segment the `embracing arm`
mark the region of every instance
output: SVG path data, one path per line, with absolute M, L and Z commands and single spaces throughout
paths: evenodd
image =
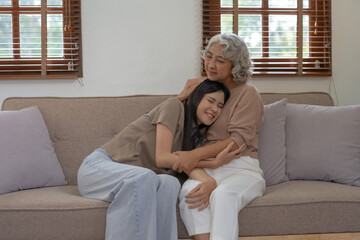
M 239 150 L 240 152 L 243 147 L 242 145 L 240 149 L 232 138 L 227 138 L 227 139 L 220 141 L 216 143 L 201 147 L 192 150 L 187 152 L 178 152 L 177 154 L 180 158 L 173 166 L 173 170 L 180 172 L 190 172 L 193 168 L 197 167 L 202 168 L 216 168 L 225 163 L 219 164 L 219 162 L 214 162 L 202 159 L 215 158 L 219 153 L 223 151 L 231 144 L 231 148 L 228 149 L 228 153 Z
M 246 144 L 243 144 L 239 147 L 234 150 L 234 146 L 238 146 L 235 144 L 237 143 L 231 142 L 228 146 L 219 153 L 216 155 L 215 159 L 211 160 L 200 160 L 197 165 L 197 167 L 204 168 L 208 168 L 215 169 L 221 166 L 230 162 L 234 159 L 238 157 L 236 156 L 241 153 L 245 148 Z
M 199 160 L 196 166 L 196 167 L 207 168 L 216 168 L 220 166 L 215 166 L 211 163 L 209 163 L 213 161 L 204 160 L 202 159 L 214 158 L 221 152 L 231 144 L 232 144 L 232 149 L 231 147 L 230 151 L 233 151 L 239 148 L 235 142 L 232 138 L 227 138 L 227 139 L 208 145 L 195 149 L 195 153 L 194 154 L 199 156 L 200 162 Z
M 216 180 L 210 176 L 201 168 L 195 168 L 188 174 L 190 178 L 197 180 L 201 182 L 185 196 L 186 200 L 184 201 L 190 204 L 188 208 L 199 208 L 198 210 L 200 211 L 207 207 L 209 203 L 210 196 L 213 191 L 217 186 Z M 218 162 L 219 167 L 220 166 L 233 160 L 237 154 L 239 154 L 244 147 L 244 145 L 234 151 L 230 151 L 234 143 L 230 143 L 224 150 L 217 154 L 215 160 L 207 161 L 205 162 Z
M 217 143 L 192 150 L 191 152 L 198 152 L 200 159 L 204 159 L 209 158 L 214 156 L 216 160 L 205 160 L 197 161 L 196 168 L 216 168 L 230 161 L 244 148 L 243 144 L 239 149 L 237 146 L 230 138 L 223 141 Z M 161 168 L 172 168 L 178 161 L 183 154 L 186 154 L 190 152 L 181 152 L 184 153 L 179 155 L 171 153 L 173 142 L 173 133 L 165 125 L 158 123 L 156 129 L 156 148 L 155 155 L 156 165 Z M 195 171 L 183 169 L 183 171 L 188 174 L 192 178 L 201 181 L 206 178 L 199 178 L 204 176 L 203 174 L 199 175 L 199 170 Z M 200 173 L 204 172 L 207 177 L 208 175 L 201 169 Z
M 190 178 L 200 181 L 201 183 L 186 195 L 186 202 L 190 204 L 189 208 L 199 208 L 198 210 L 200 211 L 207 207 L 209 203 L 209 199 L 212 192 L 217 186 L 216 181 L 211 177 L 202 169 L 197 168 L 188 173 Z M 180 157 L 171 153 L 173 142 L 173 134 L 166 126 L 161 124 L 157 124 L 156 131 L 156 145 L 155 158 L 157 166 L 161 168 L 171 168 L 174 164 Z
M 216 157 L 215 160 L 198 160 L 196 167 L 199 168 L 216 168 L 224 164 L 226 160 L 232 160 L 234 156 L 242 150 L 243 146 L 242 145 L 239 149 L 230 137 L 229 139 L 210 145 L 195 149 L 190 152 L 194 152 L 194 155 L 198 154 L 199 159 L 204 159 L 214 157 Z M 172 133 L 165 125 L 161 124 L 157 124 L 156 133 L 156 145 L 155 158 L 157 166 L 163 168 L 172 168 L 175 164 L 180 158 L 180 156 L 172 153 L 173 138 L 174 138 Z M 206 178 L 199 178 L 204 176 L 203 174 L 199 175 L 202 171 L 208 176 L 203 170 L 191 171 L 186 171 L 184 168 L 184 172 L 188 174 L 192 178 L 201 181 Z M 189 152 L 181 152 L 185 154 Z
M 157 167 L 162 168 L 172 168 L 173 164 L 180 158 L 174 154 L 171 153 L 174 139 L 174 136 L 167 126 L 164 125 L 160 123 L 156 125 L 156 142 L 155 155 L 155 159 Z

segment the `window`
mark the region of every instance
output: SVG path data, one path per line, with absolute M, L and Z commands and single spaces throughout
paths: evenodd
M 82 77 L 81 30 L 80 0 L 0 0 L 0 79 L 19 79 L 40 78 L 44 79 L 57 78 L 77 78 Z
M 220 33 L 234 33 L 243 38 L 249 47 L 254 65 L 254 76 L 331 76 L 332 72 L 331 61 L 331 0 L 203 0 L 203 45 L 206 46 L 207 41 L 213 36 Z

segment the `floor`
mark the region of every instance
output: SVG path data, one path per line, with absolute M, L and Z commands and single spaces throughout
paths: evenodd
M 357 233 L 346 233 L 326 234 L 316 234 L 296 235 L 292 235 L 274 236 L 270 236 L 250 237 L 239 237 L 238 240 L 360 240 L 360 232 L 355 232 Z M 193 240 L 191 239 L 180 239 L 183 240 Z

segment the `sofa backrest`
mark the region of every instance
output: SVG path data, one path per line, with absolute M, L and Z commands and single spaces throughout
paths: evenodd
M 49 131 L 50 137 L 63 170 L 67 181 L 71 185 L 77 184 L 77 172 L 84 158 L 94 150 L 108 141 L 122 129 L 131 122 L 143 114 L 149 111 L 158 104 L 168 98 L 170 95 L 139 95 L 135 96 L 115 97 L 78 97 L 74 98 L 64 97 L 17 97 L 7 98 L 3 103 L 2 110 L 17 110 L 32 106 L 38 106 L 42 114 Z M 295 103 L 333 106 L 333 101 L 330 95 L 326 93 L 315 93 L 293 93 L 289 94 L 281 93 L 261 93 L 265 105 L 287 97 L 289 103 Z

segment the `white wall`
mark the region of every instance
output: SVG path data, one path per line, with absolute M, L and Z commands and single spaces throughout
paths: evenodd
M 332 8 L 333 50 L 333 76 L 339 98 L 339 105 L 359 104 L 360 102 L 360 38 L 360 15 L 358 11 L 360 8 L 360 0 L 332 0 L 333 3 Z
M 138 94 L 174 94 L 180 91 L 188 78 L 200 76 L 201 20 L 201 0 L 148 0 L 126 1 L 126 7 L 123 6 L 125 1 L 107 0 L 82 0 L 83 53 L 84 69 L 83 86 L 76 80 L 0 80 L 0 102 L 10 96 L 114 96 Z M 254 83 L 261 92 L 290 92 L 317 91 L 330 92 L 335 97 L 334 85 L 336 88 L 339 105 L 360 104 L 360 77 L 356 72 L 360 65 L 360 29 L 358 24 L 360 20 L 360 15 L 356 13 L 360 6 L 360 0 L 333 0 L 333 84 L 330 78 L 266 78 L 254 79 Z M 116 26 L 112 31 L 108 26 Z

